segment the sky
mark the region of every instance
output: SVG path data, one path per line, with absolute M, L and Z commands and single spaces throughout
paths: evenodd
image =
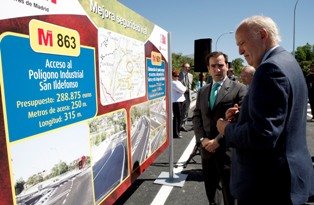
M 68 164 L 84 155 L 89 157 L 89 129 L 87 124 L 81 123 L 76 123 L 76 124 L 48 132 L 41 135 L 30 138 L 10 146 L 12 153 L 11 158 L 13 170 L 13 174 L 15 181 L 22 179 L 26 181 L 31 176 L 44 170 L 49 171 L 57 164 L 61 161 L 65 162 Z
M 217 49 L 226 53 L 229 57 L 229 62 L 239 57 L 245 59 L 238 54 L 238 49 L 235 42 L 234 33 L 230 34 L 227 32 L 234 31 L 242 20 L 247 17 L 255 15 L 263 15 L 271 17 L 277 23 L 282 39 L 280 45 L 290 52 L 293 50 L 293 32 L 294 8 L 297 0 L 226 0 L 222 1 L 206 0 L 182 0 L 178 1 L 172 0 L 158 0 L 160 1 L 146 0 L 137 1 L 131 0 L 119 0 L 121 3 L 160 27 L 171 33 L 170 47 L 172 52 L 187 55 L 194 54 L 194 41 L 197 39 L 212 38 L 212 50 L 215 50 L 217 42 Z M 295 48 L 302 46 L 308 43 L 314 45 L 314 0 L 299 0 L 296 9 L 295 16 Z

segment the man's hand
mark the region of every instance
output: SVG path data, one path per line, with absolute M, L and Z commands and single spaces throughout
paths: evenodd
M 209 152 L 213 152 L 211 153 L 215 152 L 215 151 L 220 145 L 216 139 L 212 139 L 204 138 L 204 140 L 202 142 L 202 147 L 204 148 Z
M 225 128 L 230 122 L 230 121 L 222 119 L 221 117 L 217 122 L 216 127 L 217 125 L 217 129 L 221 135 L 224 135 L 225 129 Z
M 238 104 L 235 104 L 235 105 L 227 110 L 225 114 L 225 119 L 229 121 L 233 121 L 236 120 L 236 116 L 239 112 L 239 108 Z

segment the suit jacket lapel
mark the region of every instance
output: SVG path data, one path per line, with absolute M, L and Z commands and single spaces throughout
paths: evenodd
M 205 105 L 206 108 L 207 106 L 210 111 L 209 100 L 209 98 L 211 90 L 212 84 L 207 84 L 209 85 L 205 85 L 206 87 L 204 91 L 204 93 L 205 97 L 203 102 Z
M 230 86 L 231 80 L 228 78 L 227 78 L 220 89 L 217 95 L 217 97 L 215 102 L 214 107 L 228 94 Z

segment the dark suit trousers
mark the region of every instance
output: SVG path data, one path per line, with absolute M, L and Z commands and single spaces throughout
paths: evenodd
M 178 137 L 180 133 L 181 124 L 182 118 L 182 112 L 183 102 L 174 102 L 173 104 L 172 102 L 173 108 L 173 137 Z
M 269 178 L 261 179 L 260 180 L 256 187 L 251 187 L 255 190 L 253 193 L 247 194 L 246 199 L 237 199 L 237 205 L 252 205 L 250 204 L 259 205 L 266 205 L 264 204 L 271 205 L 293 205 L 290 196 L 290 185 L 291 187 L 290 178 L 290 174 L 287 162 L 283 162 L 279 167 L 281 167 L 274 176 L 270 179 Z M 265 175 L 269 176 L 268 174 Z
M 206 159 L 202 159 L 202 167 L 204 179 L 205 188 L 207 197 L 209 202 L 213 202 L 215 198 L 216 191 L 219 186 L 219 182 L 221 179 L 222 185 L 222 190 L 224 198 L 224 204 L 227 205 L 232 205 L 234 204 L 234 200 L 230 193 L 229 185 L 230 177 L 230 166 L 226 166 L 226 163 L 230 163 L 230 159 L 225 159 L 229 157 L 220 151 Z
M 189 91 L 186 91 L 184 94 L 184 95 L 186 99 L 183 103 L 182 112 L 183 114 L 181 120 L 181 127 L 185 122 L 186 124 L 187 118 L 188 120 L 188 115 L 190 108 L 190 96 Z

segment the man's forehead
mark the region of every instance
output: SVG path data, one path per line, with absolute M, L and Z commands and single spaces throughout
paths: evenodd
M 223 64 L 225 61 L 225 59 L 223 55 L 219 55 L 221 56 L 215 57 L 210 58 L 210 64 Z

